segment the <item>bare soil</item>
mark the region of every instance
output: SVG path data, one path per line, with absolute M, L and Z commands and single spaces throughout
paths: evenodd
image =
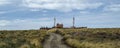
M 48 39 L 46 39 L 43 45 L 43 48 L 70 48 L 70 47 L 64 44 L 62 40 L 64 38 L 60 35 L 55 33 L 50 33 L 50 35 Z

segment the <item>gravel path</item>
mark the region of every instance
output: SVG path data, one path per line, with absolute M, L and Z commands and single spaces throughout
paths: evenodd
M 61 40 L 62 40 L 63 37 L 61 35 L 54 33 L 50 33 L 50 35 L 49 39 L 45 40 L 43 47 L 44 48 L 71 48 L 67 46 L 68 45 L 63 44 Z

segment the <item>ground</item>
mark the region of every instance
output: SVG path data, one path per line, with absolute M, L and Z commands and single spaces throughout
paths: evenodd
M 50 34 L 49 38 L 45 40 L 43 47 L 44 48 L 71 48 L 69 46 L 65 45 L 62 41 L 63 37 L 61 35 L 54 33 L 50 33 Z

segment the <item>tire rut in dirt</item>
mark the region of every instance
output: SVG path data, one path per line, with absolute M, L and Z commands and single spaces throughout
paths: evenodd
M 54 33 L 50 33 L 50 37 L 47 39 L 46 39 L 44 43 L 43 48 L 70 48 L 70 47 L 62 43 L 62 41 L 61 41 L 63 37 L 61 35 Z

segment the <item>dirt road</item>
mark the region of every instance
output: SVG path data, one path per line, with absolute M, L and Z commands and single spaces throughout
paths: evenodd
M 71 48 L 67 46 L 68 45 L 63 44 L 61 40 L 62 40 L 63 37 L 61 35 L 54 33 L 50 33 L 50 37 L 46 40 L 45 41 L 43 47 L 44 48 Z

